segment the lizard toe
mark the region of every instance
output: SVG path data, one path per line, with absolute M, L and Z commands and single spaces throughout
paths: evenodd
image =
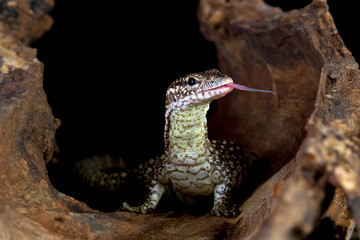
M 236 205 L 232 205 L 226 206 L 222 205 L 220 206 L 214 206 L 210 213 L 210 215 L 217 216 L 222 216 L 232 218 L 237 217 L 240 213 L 240 212 Z

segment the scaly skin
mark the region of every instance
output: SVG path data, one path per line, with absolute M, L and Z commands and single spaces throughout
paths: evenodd
M 209 141 L 208 136 L 206 115 L 211 101 L 222 97 L 231 92 L 232 88 L 224 85 L 233 82 L 231 78 L 216 70 L 207 71 L 188 75 L 172 83 L 167 90 L 166 99 L 165 130 L 164 134 L 165 144 L 165 158 L 158 162 L 152 174 L 149 184 L 149 191 L 146 200 L 141 206 L 133 207 L 124 202 L 123 206 L 124 210 L 143 213 L 151 212 L 156 207 L 168 184 L 172 184 L 173 188 L 183 194 L 191 196 L 205 196 L 214 194 L 214 205 L 210 213 L 213 215 L 233 217 L 238 215 L 238 209 L 229 202 L 231 190 L 242 182 L 244 163 L 240 148 L 236 143 L 225 141 Z
M 84 182 L 94 187 L 106 188 L 112 191 L 120 189 L 123 183 L 132 178 L 143 179 L 149 190 L 145 201 L 141 206 L 133 207 L 124 202 L 122 210 L 142 213 L 147 213 L 155 209 L 167 186 L 171 186 L 178 196 L 203 196 L 214 195 L 214 203 L 210 214 L 218 216 L 234 217 L 239 214 L 238 208 L 231 203 L 231 190 L 240 185 L 245 176 L 249 159 L 244 159 L 239 145 L 233 141 L 208 140 L 206 115 L 211 101 L 222 97 L 231 92 L 234 87 L 240 90 L 266 92 L 270 91 L 254 89 L 232 83 L 232 79 L 215 69 L 198 73 L 190 74 L 173 82 L 169 87 L 166 94 L 166 106 L 164 138 L 165 142 L 165 152 L 162 156 L 151 159 L 135 168 L 125 171 L 121 160 L 115 163 L 121 170 L 116 173 L 109 174 L 101 170 L 111 167 L 110 157 L 95 157 L 78 163 L 76 170 L 76 175 L 80 176 Z

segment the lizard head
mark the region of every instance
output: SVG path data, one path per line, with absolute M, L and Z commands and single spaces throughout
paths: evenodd
M 215 69 L 211 69 L 203 72 L 189 74 L 173 82 L 168 88 L 166 96 L 166 105 L 169 105 L 173 103 L 177 103 L 183 106 L 202 103 L 207 103 L 212 101 L 212 100 L 220 98 L 232 91 L 233 87 L 227 85 L 233 83 L 232 79 L 226 75 Z
M 169 86 L 167 91 L 166 98 L 166 106 L 174 105 L 176 107 L 184 107 L 204 103 L 208 103 L 213 100 L 221 98 L 232 91 L 233 88 L 244 91 L 248 91 L 270 93 L 277 94 L 271 91 L 251 88 L 241 85 L 234 83 L 232 79 L 228 76 L 215 69 L 211 69 L 203 72 L 195 73 L 190 74 L 175 81 Z

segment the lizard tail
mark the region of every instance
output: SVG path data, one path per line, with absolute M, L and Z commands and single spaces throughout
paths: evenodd
M 108 155 L 102 156 L 94 156 L 78 162 L 75 166 L 74 171 L 74 175 L 80 179 L 81 183 L 94 189 L 114 191 L 119 191 L 124 185 L 135 181 L 143 184 L 146 186 L 149 182 L 156 166 L 158 163 L 164 160 L 165 156 L 164 154 L 151 159 L 149 159 L 143 163 L 139 164 L 136 168 L 126 168 L 125 161 L 121 158 L 113 158 Z
M 96 156 L 79 161 L 75 166 L 74 171 L 74 175 L 78 177 L 83 184 L 96 189 L 105 189 L 113 192 L 120 189 L 122 185 L 128 181 L 129 175 L 128 171 L 125 170 L 126 164 L 122 158 L 113 158 L 108 155 L 103 156 Z

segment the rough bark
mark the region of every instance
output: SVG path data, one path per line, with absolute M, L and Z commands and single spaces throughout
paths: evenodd
M 268 89 L 280 94 L 267 96 L 244 94 L 232 95 L 219 101 L 217 113 L 209 125 L 215 128 L 214 137 L 231 136 L 261 157 L 258 166 L 268 164 L 275 171 L 291 158 L 296 156 L 297 169 L 291 178 L 283 184 L 279 190 L 277 204 L 272 207 L 269 215 L 265 217 L 261 227 L 252 232 L 250 239 L 298 239 L 309 236 L 317 225 L 328 200 L 333 198 L 333 192 L 328 190 L 330 186 L 338 188 L 336 192 L 348 203 L 357 222 L 359 222 L 359 187 L 360 160 L 359 156 L 360 86 L 358 65 L 344 44 L 337 31 L 325 1 L 315 1 L 303 9 L 286 12 L 264 5 L 262 1 L 221 1 L 203 0 L 200 4 L 199 14 L 202 32 L 217 45 L 220 68 L 238 81 L 257 88 Z M 332 205 L 332 218 L 327 218 L 334 226 L 346 229 L 353 229 L 354 223 L 350 221 L 339 222 L 335 219 L 344 215 L 351 220 L 351 215 L 345 204 Z M 266 175 L 272 175 L 273 171 L 269 170 Z
M 53 7 L 53 1 L 20 1 L 1 1 L 0 10 L 0 110 L 0 239 L 62 239 L 66 238 L 89 239 L 289 239 L 315 238 L 326 233 L 344 240 L 350 234 L 356 223 L 360 223 L 360 143 L 359 139 L 360 125 L 360 86 L 358 66 L 340 38 L 327 7 L 326 1 L 315 1 L 303 9 L 285 12 L 267 5 L 260 0 L 227 1 L 223 0 L 201 0 L 198 13 L 203 34 L 216 44 L 221 70 L 232 76 L 237 82 L 253 87 L 276 91 L 279 95 L 252 94 L 248 93 L 232 94 L 219 101 L 216 112 L 210 122 L 210 131 L 213 137 L 235 138 L 248 150 L 255 152 L 261 160 L 254 167 L 251 178 L 265 181 L 241 204 L 241 215 L 235 219 L 184 214 L 180 217 L 170 217 L 166 214 L 143 215 L 123 212 L 103 213 L 89 208 L 84 204 L 57 191 L 51 184 L 44 164 L 51 159 L 54 143 L 54 136 L 58 123 L 52 114 L 42 87 L 43 66 L 36 58 L 36 51 L 25 46 L 48 29 L 52 21 L 46 13 Z M 261 170 L 265 177 L 256 176 L 257 168 L 264 165 L 272 167 Z

